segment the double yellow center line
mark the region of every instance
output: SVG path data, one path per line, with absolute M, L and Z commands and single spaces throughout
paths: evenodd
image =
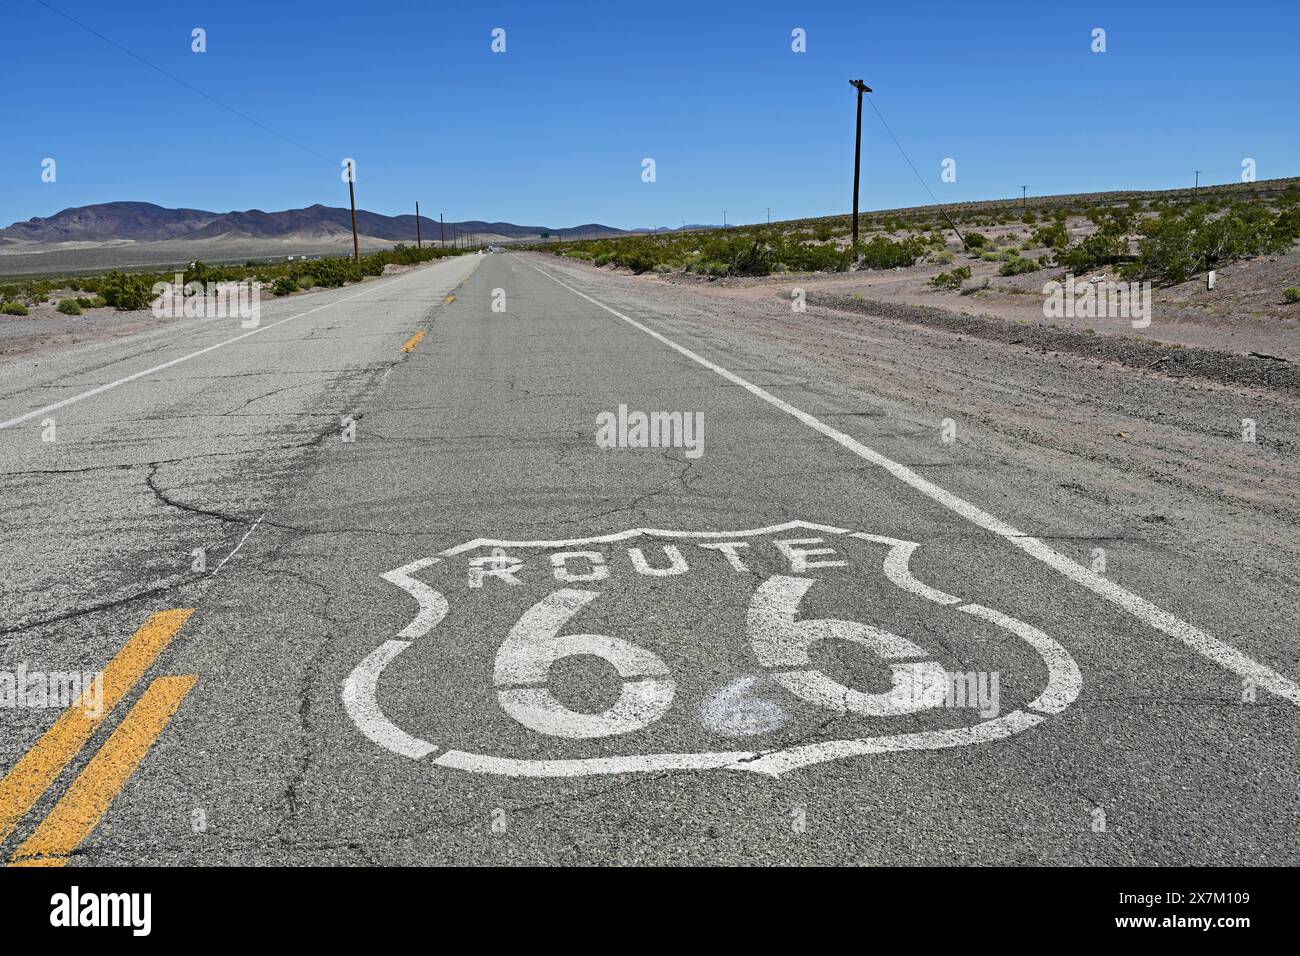
M 156 678 L 27 841 L 12 856 L 11 865 L 62 865 L 90 834 L 197 681 L 195 676 Z M 193 608 L 155 612 L 134 634 L 103 670 L 102 704 L 92 716 L 90 688 L 70 707 L 0 781 L 0 843 L 9 837 L 123 698 L 132 690 L 193 614 Z

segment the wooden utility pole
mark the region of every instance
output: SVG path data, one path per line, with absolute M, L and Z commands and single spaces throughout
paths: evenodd
M 422 248 L 421 240 L 420 219 L 419 203 L 417 199 L 415 204 L 416 212 L 417 247 L 417 249 Z
M 1027 208 L 1027 186 L 1022 185 L 1022 210 Z
M 445 248 L 445 230 L 443 217 L 443 213 L 440 212 L 439 222 L 440 228 L 440 245 Z
M 355 165 L 349 160 L 348 169 L 348 179 L 351 214 L 351 221 L 354 244 L 354 261 L 359 262 L 359 244 L 357 232 L 354 188 L 355 172 Z
M 873 91 L 860 80 L 850 80 L 850 85 L 857 90 L 856 126 L 852 225 L 852 244 L 857 247 L 859 239 L 859 191 L 860 169 L 862 98 L 864 93 Z

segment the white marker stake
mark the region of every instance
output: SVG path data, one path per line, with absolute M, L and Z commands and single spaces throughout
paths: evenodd
M 576 295 L 625 322 L 823 434 L 861 458 L 888 471 L 893 476 L 973 524 L 995 534 L 1148 625 L 1176 639 L 1217 664 L 1300 707 L 1300 684 L 1243 654 L 1239 650 L 1181 620 L 1135 594 L 1052 549 L 1037 538 L 1027 535 L 912 471 L 761 388 L 571 286 L 528 261 L 528 266 Z

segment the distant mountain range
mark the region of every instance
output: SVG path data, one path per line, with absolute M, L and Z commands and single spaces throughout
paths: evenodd
M 0 229 L 0 243 L 29 242 L 38 243 L 136 241 L 239 239 L 278 239 L 308 241 L 340 240 L 351 237 L 351 217 L 349 209 L 318 205 L 270 213 L 259 210 L 220 213 L 188 208 L 171 209 L 144 202 L 111 202 L 67 209 L 47 218 L 35 218 Z M 448 239 L 454 230 L 507 239 L 537 239 L 543 233 L 566 239 L 621 235 L 631 232 L 671 231 L 662 226 L 653 230 L 623 230 L 595 223 L 562 228 L 524 225 L 502 222 L 467 221 L 444 224 Z M 414 242 L 417 236 L 415 215 L 387 216 L 358 209 L 357 229 L 360 236 L 394 242 Z M 426 242 L 439 238 L 439 221 L 420 216 L 420 232 Z

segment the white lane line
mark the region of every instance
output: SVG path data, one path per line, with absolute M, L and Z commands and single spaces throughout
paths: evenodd
M 867 461 L 886 470 L 895 477 L 975 525 L 1000 536 L 1038 560 L 1150 626 L 1174 638 L 1220 666 L 1300 707 L 1300 685 L 1224 642 L 1200 630 L 1047 546 L 1038 538 L 1029 536 L 834 428 L 650 328 L 574 288 L 548 272 L 524 260 L 528 266 L 574 294 L 613 315 L 729 381 L 783 411 Z
M 348 302 L 421 273 L 414 272 L 387 283 L 377 283 L 358 293 L 307 310 L 182 356 L 153 367 L 101 385 L 79 394 L 0 423 L 0 431 L 5 429 L 113 389 L 143 377 L 151 375 L 252 336 L 314 313 Z

